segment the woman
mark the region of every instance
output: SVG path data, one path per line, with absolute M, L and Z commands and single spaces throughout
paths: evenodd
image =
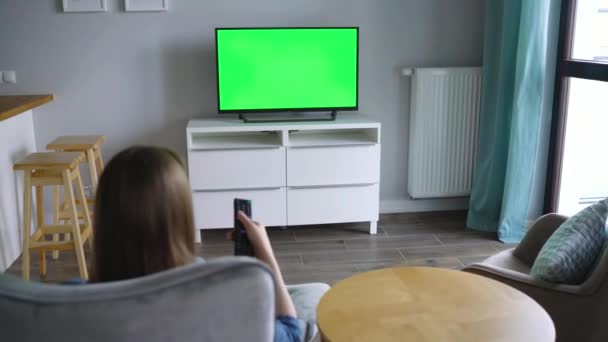
M 167 270 L 203 260 L 195 256 L 195 233 L 191 192 L 181 159 L 169 149 L 150 147 L 133 147 L 119 153 L 107 165 L 99 181 L 96 198 L 94 221 L 95 234 L 92 282 L 105 282 L 129 279 Z M 300 341 L 302 333 L 297 321 L 294 305 L 289 295 L 264 226 L 251 220 L 240 212 L 237 217 L 244 225 L 255 251 L 256 257 L 270 267 L 276 279 L 277 297 L 277 318 L 275 326 L 275 341 Z

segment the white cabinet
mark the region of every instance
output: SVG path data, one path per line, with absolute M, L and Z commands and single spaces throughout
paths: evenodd
M 187 129 L 189 175 L 193 193 L 196 227 L 200 229 L 212 229 L 233 227 L 233 199 L 237 197 L 252 199 L 254 218 L 270 226 L 302 225 L 353 222 L 370 222 L 370 233 L 375 234 L 379 208 L 380 154 L 380 124 L 360 115 L 344 115 L 331 122 L 316 122 L 248 124 L 232 118 L 226 119 L 221 117 L 191 120 Z

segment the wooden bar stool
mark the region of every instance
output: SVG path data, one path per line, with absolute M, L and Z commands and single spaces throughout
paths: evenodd
M 95 189 L 98 183 L 99 175 L 102 171 L 104 166 L 101 151 L 101 145 L 105 140 L 105 136 L 101 135 L 87 135 L 83 136 L 61 136 L 47 144 L 46 149 L 61 152 L 83 152 L 86 156 L 86 164 L 88 162 L 91 181 L 93 188 L 91 192 L 95 194 Z
M 90 206 L 89 211 L 92 212 L 92 207 L 94 204 L 95 193 L 99 178 L 99 176 L 103 170 L 104 166 L 101 150 L 101 145 L 105 140 L 105 136 L 101 135 L 70 135 L 66 136 L 61 136 L 48 143 L 46 149 L 61 152 L 83 152 L 87 159 L 83 162 L 88 163 L 91 183 L 90 194 L 91 197 L 87 199 L 86 203 Z M 55 216 L 54 220 L 58 223 L 59 221 L 68 222 L 70 218 L 69 213 L 66 211 L 67 207 L 65 202 L 60 205 L 59 196 L 59 186 L 54 189 Z M 59 257 L 59 251 L 53 251 L 53 258 L 56 259 Z M 69 232 L 64 238 L 67 242 L 70 240 Z M 59 236 L 54 236 L 55 241 L 59 239 Z M 81 201 L 76 201 L 77 205 L 81 205 Z
M 74 191 L 74 181 L 80 203 L 86 203 L 86 198 L 79 170 L 79 165 L 84 158 L 84 154 L 80 152 L 45 152 L 29 154 L 23 159 L 14 164 L 14 170 L 24 170 L 23 244 L 22 267 L 23 279 L 28 280 L 30 276 L 30 250 L 36 250 L 40 252 L 40 275 L 44 276 L 46 272 L 46 261 L 45 254 L 47 250 L 75 250 L 81 279 L 87 280 L 88 276 L 83 245 L 92 235 L 92 224 L 87 205 L 82 206 L 79 214 Z M 56 220 L 50 225 L 45 224 L 44 215 L 44 186 L 64 186 L 65 202 L 70 216 L 69 224 L 58 224 Z M 31 219 L 32 211 L 32 186 L 36 190 L 37 220 L 37 231 L 32 235 Z M 65 234 L 71 233 L 74 240 L 60 241 L 54 237 L 61 233 Z M 53 235 L 54 239 L 50 241 L 46 240 L 47 235 Z

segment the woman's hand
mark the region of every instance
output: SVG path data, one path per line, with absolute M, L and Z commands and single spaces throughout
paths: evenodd
M 237 215 L 238 220 L 244 225 L 249 240 L 253 247 L 256 258 L 257 258 L 271 265 L 276 262 L 272 248 L 265 226 L 252 220 L 240 210 Z
M 279 266 L 274 254 L 265 226 L 252 220 L 240 210 L 237 215 L 238 219 L 244 226 L 250 241 L 253 246 L 256 258 L 268 265 L 274 273 L 277 290 L 277 315 L 281 316 L 285 315 L 295 317 L 297 316 L 293 302 L 289 294 L 281 273 Z

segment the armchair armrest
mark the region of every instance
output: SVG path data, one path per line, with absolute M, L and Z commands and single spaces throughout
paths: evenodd
M 475 274 L 499 281 L 520 290 L 525 293 L 540 292 L 569 295 L 574 295 L 578 296 L 591 294 L 581 291 L 581 286 L 558 284 L 551 283 L 532 277 L 527 274 L 500 267 L 493 265 L 481 263 L 476 263 L 466 267 L 463 271 Z
M 559 227 L 563 223 L 569 218 L 558 214 L 548 214 L 539 218 L 530 228 L 521 243 L 514 250 L 513 255 L 530 267 L 532 266 L 544 244 Z

